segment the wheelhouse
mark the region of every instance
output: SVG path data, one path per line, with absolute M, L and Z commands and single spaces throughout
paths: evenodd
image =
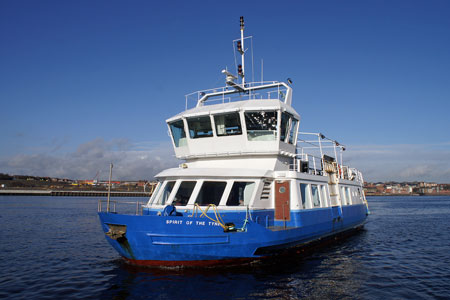
M 299 121 L 299 116 L 291 113 L 273 109 L 274 110 L 250 110 L 230 112 L 211 112 L 196 116 L 180 116 L 174 119 L 167 120 L 169 131 L 175 148 L 188 146 L 186 139 L 193 140 L 201 138 L 224 138 L 232 136 L 245 136 L 248 141 L 274 141 L 278 140 L 284 143 L 293 145 L 296 144 L 296 139 Z

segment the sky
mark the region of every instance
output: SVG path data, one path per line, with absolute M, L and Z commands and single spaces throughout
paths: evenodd
M 0 173 L 58 177 L 76 179 L 91 179 L 100 171 L 100 178 L 107 179 L 110 161 L 114 163 L 114 177 L 123 180 L 151 179 L 162 169 L 178 165 L 167 131 L 165 120 L 185 109 L 185 94 L 225 85 L 221 69 L 235 70 L 232 40 L 240 37 L 239 16 L 245 16 L 245 35 L 253 37 L 254 79 L 261 80 L 261 61 L 264 67 L 264 80 L 293 80 L 293 106 L 301 116 L 300 131 L 323 133 L 345 145 L 344 162 L 361 170 L 367 181 L 419 181 L 450 182 L 450 1 L 379 0 L 355 1 L 284 1 L 276 4 L 272 1 L 107 1 L 5 0 L 0 2 Z

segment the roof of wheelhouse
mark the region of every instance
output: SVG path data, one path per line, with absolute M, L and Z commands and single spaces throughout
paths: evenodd
M 271 99 L 255 100 L 250 100 L 237 101 L 226 103 L 214 104 L 201 106 L 186 110 L 166 120 L 166 122 L 170 122 L 181 118 L 182 117 L 189 117 L 212 114 L 218 114 L 223 113 L 243 110 L 244 111 L 260 111 L 281 110 L 289 113 L 298 118 L 300 117 L 297 112 L 289 105 L 277 99 Z

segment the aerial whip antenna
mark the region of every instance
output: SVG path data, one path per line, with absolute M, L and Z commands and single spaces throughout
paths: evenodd
M 245 65 L 244 58 L 245 54 L 244 49 L 244 18 L 242 15 L 240 18 L 240 25 L 241 37 L 240 41 L 238 41 L 237 45 L 237 49 L 240 54 L 241 54 L 241 65 L 238 66 L 238 74 L 241 76 L 242 80 L 242 86 L 246 85 L 245 84 Z

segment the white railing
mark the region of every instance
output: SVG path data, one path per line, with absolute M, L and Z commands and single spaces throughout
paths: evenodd
M 142 202 L 138 201 L 122 201 L 110 200 L 110 207 L 108 212 L 107 205 L 107 200 L 101 199 L 98 202 L 98 212 L 117 213 L 117 207 L 120 207 L 122 215 L 123 214 L 129 214 L 142 215 L 143 213 L 143 208 L 144 204 Z
M 252 82 L 244 84 L 246 92 L 240 92 L 232 87 L 228 86 L 204 90 L 198 91 L 185 95 L 185 110 L 195 107 L 199 101 L 207 95 L 208 96 L 207 100 L 202 103 L 205 105 L 210 105 L 219 103 L 223 103 L 246 100 L 267 99 L 285 101 L 285 97 L 287 94 L 287 88 L 281 83 L 274 81 L 267 81 L 263 82 Z M 265 86 L 270 85 L 266 88 L 262 89 L 257 88 Z
M 334 140 L 330 139 L 319 133 L 313 133 L 299 132 L 298 134 L 297 141 L 296 156 L 290 169 L 295 171 L 309 174 L 326 176 L 327 175 L 323 168 L 324 166 L 324 159 L 333 161 L 338 178 L 348 180 L 355 180 L 361 183 L 363 182 L 362 173 L 356 169 L 345 165 L 343 165 L 343 153 L 345 150 L 345 146 Z

